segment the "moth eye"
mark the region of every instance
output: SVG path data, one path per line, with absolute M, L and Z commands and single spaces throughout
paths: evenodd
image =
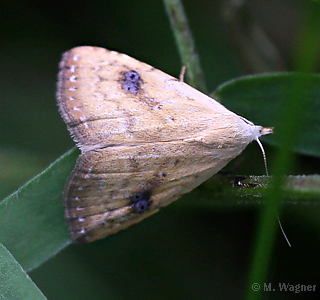
M 123 88 L 122 86 L 123 89 L 135 94 L 136 94 L 139 92 L 140 86 L 140 75 L 135 71 L 124 72 Z
M 148 192 L 143 192 L 135 195 L 130 198 L 131 202 L 132 205 L 133 203 L 134 212 L 139 213 L 141 213 L 148 210 L 151 203 L 150 196 L 151 198 L 151 194 L 150 191 L 146 191 Z

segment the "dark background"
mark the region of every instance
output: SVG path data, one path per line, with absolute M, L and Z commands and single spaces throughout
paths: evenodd
M 1 9 L 0 28 L 1 32 L 0 112 L 0 162 L 2 182 L 0 192 L 3 198 L 45 168 L 50 163 L 74 145 L 56 107 L 55 96 L 58 63 L 63 52 L 77 45 L 94 45 L 125 53 L 177 77 L 180 73 L 181 63 L 162 1 L 158 0 L 150 1 L 26 1 L 0 1 Z M 173 204 L 140 224 L 107 239 L 89 245 L 71 246 L 29 274 L 48 299 L 243 299 L 252 255 L 253 238 L 257 224 L 258 208 L 249 206 L 222 207 L 209 211 L 200 208 L 178 209 L 178 205 Z M 223 12 L 224 1 L 196 1 L 188 0 L 183 2 L 195 40 L 209 91 L 213 91 L 219 84 L 227 80 L 255 71 L 241 54 L 232 31 L 226 24 Z M 320 289 L 319 266 L 319 229 L 307 219 L 310 207 L 285 206 L 282 222 L 293 247 L 289 249 L 282 235 L 278 236 L 270 267 L 269 280 L 275 284 L 281 282 L 293 284 L 318 284 L 318 294 Z M 248 13 L 265 30 L 281 55 L 281 69 L 295 70 L 294 59 L 300 25 L 309 7 L 301 6 L 302 1 L 248 1 Z M 257 146 L 252 144 L 230 169 L 240 174 L 264 174 L 262 158 Z M 319 160 L 299 155 L 295 174 L 318 172 Z M 271 295 L 266 293 L 266 299 L 317 299 L 315 293 L 275 293 Z M 266 146 L 268 159 L 272 165 L 274 148 Z M 257 163 L 249 164 L 256 159 Z

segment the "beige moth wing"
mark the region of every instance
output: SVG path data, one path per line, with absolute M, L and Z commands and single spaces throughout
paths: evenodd
M 103 238 L 142 220 L 190 191 L 224 167 L 228 162 L 240 154 L 249 143 L 262 135 L 271 133 L 273 129 L 257 126 L 227 109 L 216 101 L 177 79 L 126 55 L 100 48 L 83 46 L 75 48 L 65 53 L 60 64 L 57 97 L 59 110 L 71 134 L 81 151 L 75 167 L 67 182 L 64 194 L 65 217 L 74 242 L 88 242 Z

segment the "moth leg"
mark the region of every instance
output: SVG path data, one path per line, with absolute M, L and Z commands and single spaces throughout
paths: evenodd
M 184 82 L 184 78 L 186 67 L 184 66 L 182 66 L 180 74 L 179 79 L 180 82 Z

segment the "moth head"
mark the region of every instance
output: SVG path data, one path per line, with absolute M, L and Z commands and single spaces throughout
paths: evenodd
M 256 127 L 260 127 L 259 130 L 259 134 L 255 139 L 257 142 L 262 152 L 263 156 L 264 162 L 266 173 L 267 176 L 269 176 L 269 174 L 267 164 L 266 155 L 262 144 L 259 139 L 259 137 L 263 135 L 272 134 L 273 132 L 273 127 L 264 127 L 258 126 Z

